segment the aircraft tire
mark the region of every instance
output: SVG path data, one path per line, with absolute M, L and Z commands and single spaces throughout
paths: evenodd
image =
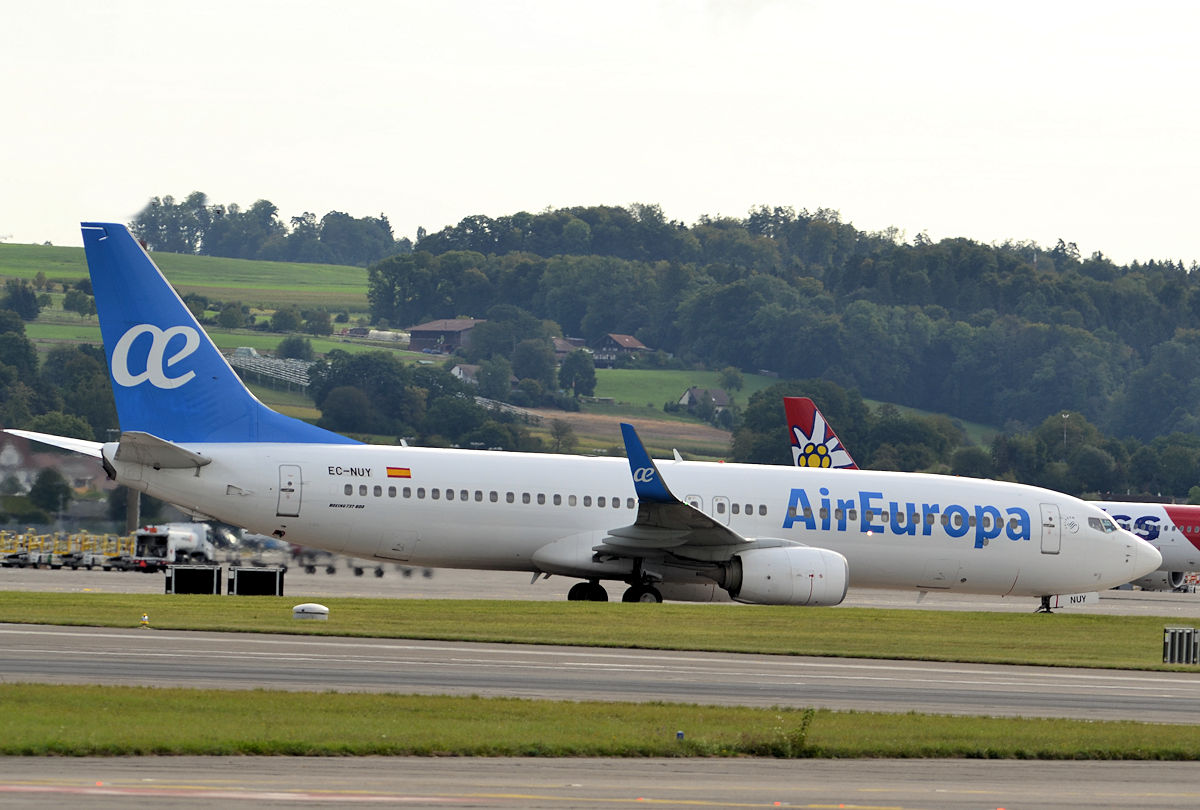
M 635 602 L 658 603 L 662 603 L 662 595 L 656 588 L 646 585 L 635 585 L 627 589 L 622 596 L 622 602 Z
M 608 602 L 608 594 L 605 588 L 597 582 L 578 582 L 569 589 L 567 597 L 568 601 L 583 601 Z

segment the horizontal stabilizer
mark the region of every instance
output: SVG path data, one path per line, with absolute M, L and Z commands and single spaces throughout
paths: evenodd
M 5 429 L 9 434 L 90 456 L 100 458 L 101 454 L 102 443 L 98 442 L 16 429 Z
M 133 431 L 122 433 L 114 460 L 139 464 L 159 469 L 184 469 L 193 467 L 197 468 L 211 463 L 212 459 L 185 449 L 177 445 L 146 433 Z

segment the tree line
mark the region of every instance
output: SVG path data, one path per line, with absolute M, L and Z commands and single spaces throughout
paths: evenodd
M 1084 259 L 1074 244 L 1060 240 L 1052 249 L 1028 242 L 985 245 L 965 239 L 930 240 L 922 235 L 906 243 L 895 230 L 867 234 L 842 221 L 837 211 L 760 207 L 744 218 L 703 218 L 693 226 L 667 220 L 656 206 L 565 208 L 493 219 L 477 216 L 419 239 L 412 253 L 393 255 L 370 266 L 368 295 L 372 316 L 398 326 L 455 316 L 486 317 L 494 305 L 519 306 L 567 334 L 593 340 L 609 332 L 631 334 L 682 364 L 772 371 L 782 378 L 825 378 L 869 396 L 987 424 L 1031 427 L 1060 412 L 1077 412 L 1108 433 L 1148 440 L 1173 432 L 1200 433 L 1200 275 L 1176 260 L 1117 265 L 1098 252 Z
M 395 239 L 387 216 L 355 218 L 343 212 L 331 211 L 319 219 L 309 211 L 285 223 L 280 220 L 277 207 L 268 200 L 260 199 L 244 210 L 237 204 L 210 204 L 204 192 L 195 191 L 179 203 L 170 195 L 152 198 L 130 224 L 131 231 L 152 250 L 234 258 L 364 266 L 392 254 L 411 250 L 412 244 L 407 238 Z

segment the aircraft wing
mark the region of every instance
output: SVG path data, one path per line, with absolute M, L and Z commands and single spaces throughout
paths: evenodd
M 609 530 L 605 543 L 594 550 L 628 557 L 632 552 L 702 546 L 706 547 L 739 546 L 751 542 L 727 526 L 680 500 L 670 491 L 632 426 L 622 422 L 621 427 L 638 500 L 637 520 L 631 525 Z
M 5 432 L 13 435 L 97 458 L 101 457 L 102 443 L 69 437 L 62 437 L 54 435 L 16 429 L 6 429 Z

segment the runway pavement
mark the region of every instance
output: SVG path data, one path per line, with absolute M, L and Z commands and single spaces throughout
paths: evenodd
M 1132 808 L 1195 808 L 1200 801 L 1195 763 L 926 760 L 599 759 L 341 758 L 172 757 L 168 758 L 0 758 L 0 807 L 70 810 L 77 808 L 145 808 L 401 806 L 419 808 L 597 808 L 609 807 L 718 808 L 855 808 L 859 810 L 996 810 L 1086 808 L 1117 810 Z

